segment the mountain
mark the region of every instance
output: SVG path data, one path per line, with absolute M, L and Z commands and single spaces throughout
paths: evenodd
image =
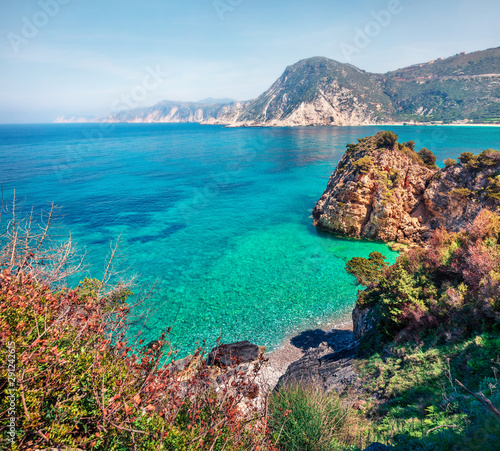
M 384 91 L 390 98 L 397 113 L 395 117 L 400 120 L 433 121 L 443 121 L 448 122 L 467 119 L 476 122 L 483 122 L 500 121 L 500 47 L 468 54 L 463 53 L 455 56 L 412 66 L 387 73 L 383 78 Z
M 326 58 L 316 57 L 301 61 L 287 68 L 281 77 L 264 93 L 256 99 L 247 103 L 236 118 L 236 125 L 255 125 L 284 126 L 307 125 L 354 125 L 372 123 L 388 117 L 385 113 L 394 113 L 389 97 L 384 93 L 378 76 L 367 73 L 349 64 L 343 64 Z M 223 117 L 221 123 L 227 118 Z
M 203 101 L 197 102 L 187 102 L 163 101 L 151 107 L 131 109 L 112 114 L 107 117 L 97 120 L 100 122 L 134 122 L 138 123 L 143 122 L 150 123 L 154 122 L 175 123 L 186 123 L 190 122 L 199 123 L 204 123 L 210 120 L 216 120 L 225 117 L 230 117 L 230 113 L 233 109 L 238 108 L 239 102 L 225 103 L 211 103 L 209 98 Z
M 383 74 L 370 73 L 353 66 L 322 57 L 308 58 L 288 67 L 280 78 L 265 92 L 256 99 L 245 102 L 210 98 L 197 102 L 181 102 L 163 101 L 152 107 L 133 109 L 114 114 L 99 120 L 115 122 L 195 122 L 233 126 L 294 126 L 317 125 L 357 125 L 395 123 L 464 123 L 468 122 L 483 123 L 500 122 L 500 47 L 468 54 L 464 52 L 448 58 L 415 65 Z

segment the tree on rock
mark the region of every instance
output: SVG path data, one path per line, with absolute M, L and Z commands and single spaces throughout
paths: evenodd
M 378 139 L 377 143 L 377 147 L 380 148 L 384 148 L 393 149 L 398 140 L 398 135 L 394 133 L 391 131 L 383 131 Z
M 436 156 L 429 149 L 425 148 L 422 148 L 418 153 L 418 154 L 422 159 L 425 165 L 431 168 L 434 168 L 437 160 Z

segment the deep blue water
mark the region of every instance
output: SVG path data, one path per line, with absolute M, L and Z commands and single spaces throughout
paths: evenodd
M 357 288 L 344 270 L 345 262 L 353 256 L 367 256 L 373 250 L 381 251 L 393 262 L 396 255 L 382 244 L 339 239 L 317 233 L 309 216 L 347 144 L 385 128 L 378 127 L 236 129 L 188 124 L 56 124 L 50 125 L 0 125 L 0 173 L 5 199 L 11 198 L 15 188 L 17 198 L 25 199 L 24 208 L 46 209 L 52 201 L 61 206 L 60 233 L 71 233 L 81 250 L 85 252 L 89 275 L 102 276 L 111 241 L 121 237 L 119 257 L 115 262 L 127 275 L 137 274 L 136 292 L 157 284 L 144 306 L 152 310 L 143 330 L 147 340 L 174 324 L 171 340 L 185 353 L 204 338 L 211 341 L 221 333 L 224 341 L 246 339 L 273 348 L 293 332 L 347 315 L 354 305 Z M 389 127 L 400 135 L 400 140 L 415 140 L 418 148 L 426 147 L 434 151 L 440 163 L 446 157 L 457 157 L 461 152 L 500 147 L 500 127 Z

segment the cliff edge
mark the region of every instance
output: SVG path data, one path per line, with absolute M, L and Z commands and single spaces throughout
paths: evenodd
M 448 160 L 446 168 L 440 169 L 435 165 L 436 158 L 425 148 L 416 153 L 413 142 L 397 143 L 398 135 L 385 131 L 373 136 L 360 139 L 357 144 L 349 144 L 345 153 L 331 177 L 325 191 L 313 211 L 315 225 L 321 230 L 344 236 L 402 243 L 408 245 L 425 243 L 435 229 L 443 227 L 450 231 L 459 231 L 472 223 L 482 209 L 500 212 L 500 152 L 489 149 L 476 156 L 466 152 L 460 156 L 460 161 Z

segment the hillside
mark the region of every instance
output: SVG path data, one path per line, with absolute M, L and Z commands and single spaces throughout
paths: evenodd
M 396 118 L 400 120 L 433 121 L 443 121 L 447 122 L 467 119 L 476 122 L 500 121 L 500 47 L 488 50 L 466 54 L 462 54 L 397 70 L 386 74 L 383 81 L 385 93 L 389 96 L 396 111 Z
M 198 102 L 189 102 L 163 101 L 151 107 L 131 109 L 112 114 L 107 117 L 98 119 L 99 122 L 141 122 L 150 123 L 154 122 L 179 123 L 202 123 L 211 120 L 221 118 L 230 114 L 230 111 L 238 107 L 239 103 L 225 99 L 218 100 L 209 98 Z
M 500 47 L 468 54 L 464 53 L 447 58 L 415 65 L 383 74 L 369 73 L 349 64 L 344 64 L 324 57 L 315 57 L 303 60 L 286 68 L 281 77 L 266 91 L 257 98 L 246 102 L 232 102 L 228 99 L 208 99 L 198 102 L 183 102 L 163 101 L 151 107 L 126 110 L 98 120 L 106 122 L 194 122 L 232 126 L 296 126 L 319 125 L 358 125 L 392 123 L 463 123 L 467 122 L 484 123 L 500 122 Z

